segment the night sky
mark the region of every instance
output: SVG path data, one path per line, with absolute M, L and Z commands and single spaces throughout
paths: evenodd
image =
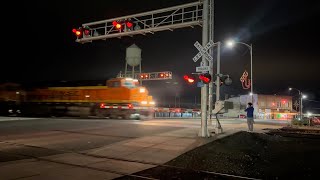
M 126 48 L 135 42 L 142 50 L 142 67 L 144 72 L 163 71 L 172 71 L 174 75 L 172 82 L 180 82 L 177 86 L 171 85 L 162 81 L 146 82 L 155 97 L 163 100 L 172 96 L 181 96 L 181 101 L 192 102 L 199 96 L 200 89 L 193 86 L 189 86 L 184 83 L 182 78 L 184 74 L 192 73 L 199 64 L 192 61 L 193 56 L 197 55 L 197 50 L 193 45 L 195 41 L 201 42 L 201 27 L 178 29 L 179 30 L 158 32 L 153 35 L 127 37 L 83 44 L 76 43 L 71 28 L 77 28 L 83 23 L 95 21 L 188 3 L 196 0 L 127 0 L 117 1 L 109 0 L 65 1 L 49 0 L 43 1 L 33 0 L 35 1 L 12 2 L 7 7 L 10 13 L 2 15 L 2 35 L 4 50 L 1 67 L 0 81 L 25 83 L 51 81 L 99 80 L 103 80 L 116 76 L 120 71 L 124 71 Z M 223 42 L 232 37 L 249 44 L 253 43 L 253 65 L 254 89 L 255 93 L 270 94 L 288 94 L 288 86 L 298 88 L 308 95 L 307 106 L 313 111 L 320 107 L 320 90 L 319 71 L 320 67 L 319 24 L 320 3 L 316 1 L 267 0 L 215 0 L 215 35 L 214 40 Z M 234 50 L 222 49 L 222 73 L 231 75 L 234 82 L 231 86 L 222 88 L 223 96 L 226 94 L 230 95 L 247 94 L 246 90 L 241 90 L 241 85 L 239 79 L 245 69 L 250 72 L 250 53 L 245 46 L 238 45 Z

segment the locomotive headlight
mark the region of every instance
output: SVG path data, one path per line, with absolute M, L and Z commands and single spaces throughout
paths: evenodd
M 140 93 L 145 93 L 146 89 L 145 91 L 145 88 L 140 88 Z
M 155 105 L 155 103 L 156 102 L 152 101 L 148 103 L 151 105 Z
M 141 104 L 146 105 L 147 103 L 147 101 L 142 101 Z

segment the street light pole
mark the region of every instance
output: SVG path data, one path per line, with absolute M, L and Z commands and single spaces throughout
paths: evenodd
M 302 120 L 303 119 L 302 108 L 303 105 L 302 100 L 303 99 L 301 91 L 299 90 L 300 104 L 300 120 Z
M 235 43 L 236 44 L 240 44 L 244 45 L 249 48 L 250 52 L 250 74 L 251 72 L 250 77 L 251 77 L 250 79 L 251 83 L 250 81 L 251 90 L 250 92 L 252 104 L 253 102 L 253 47 L 251 43 L 250 45 L 243 42 L 236 41 L 230 40 L 227 42 L 227 44 L 229 47 L 233 47 Z
M 250 74 L 251 80 L 251 102 L 254 103 L 253 100 L 253 60 L 252 62 L 253 58 L 252 48 L 253 50 L 252 45 L 252 43 L 249 48 L 250 50 L 250 55 L 251 69 L 251 76 Z

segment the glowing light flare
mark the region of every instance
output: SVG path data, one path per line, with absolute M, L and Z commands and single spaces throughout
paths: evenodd
M 73 29 L 72 31 L 77 37 L 81 36 L 82 32 L 81 30 L 77 29 Z
M 146 91 L 146 89 L 144 88 L 140 88 L 139 92 L 141 93 L 145 93 Z
M 115 28 L 119 30 L 120 28 L 121 30 L 122 26 L 119 22 L 115 21 L 112 22 L 112 23 Z
M 116 27 L 117 29 L 121 29 L 122 25 L 121 24 L 117 24 Z
M 187 82 L 191 84 L 195 82 L 195 79 L 191 77 L 187 76 L 189 75 L 184 75 L 184 77 L 183 77 Z
M 190 78 L 188 80 L 189 83 L 194 83 L 195 80 Z
M 105 104 L 103 103 L 101 103 L 100 106 L 100 108 L 105 108 Z
M 234 47 L 235 43 L 235 41 L 231 39 L 226 42 L 227 47 L 232 48 Z
M 141 104 L 146 105 L 147 103 L 147 101 L 142 101 Z
M 155 103 L 156 102 L 152 101 L 148 103 L 151 105 L 155 105 Z

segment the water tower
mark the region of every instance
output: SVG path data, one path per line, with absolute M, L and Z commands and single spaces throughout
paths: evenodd
M 132 45 L 126 49 L 126 61 L 125 72 L 125 76 L 129 76 L 130 77 L 135 78 L 135 67 L 138 66 L 139 66 L 139 70 L 138 73 L 141 73 L 141 49 L 136 45 L 134 44 Z M 130 72 L 130 69 L 128 72 L 128 66 L 132 68 Z

